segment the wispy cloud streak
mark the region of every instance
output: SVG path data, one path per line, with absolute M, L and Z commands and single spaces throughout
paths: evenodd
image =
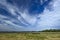
M 12 30 L 15 30 L 15 31 L 32 31 L 35 30 L 35 31 L 38 31 L 38 30 L 51 29 L 51 28 L 56 28 L 57 29 L 60 28 L 59 22 L 60 23 L 60 18 L 59 17 L 60 17 L 60 5 L 59 4 L 60 4 L 60 1 L 59 0 L 53 0 L 53 2 L 49 3 L 49 1 L 48 2 L 46 1 L 46 4 L 45 4 L 45 1 L 44 4 L 43 3 L 40 5 L 45 6 L 43 7 L 44 9 L 39 9 L 39 11 L 41 10 L 42 11 L 43 10 L 43 12 L 42 13 L 39 13 L 37 12 L 36 14 L 39 14 L 39 15 L 30 15 L 30 14 L 33 14 L 29 12 L 29 4 L 30 2 L 28 4 L 26 3 L 26 7 L 25 7 L 25 4 L 23 4 L 23 2 L 24 0 L 23 1 L 21 0 L 22 2 L 20 7 L 17 6 L 18 3 L 15 3 L 15 1 L 14 1 L 14 4 L 11 4 L 11 3 L 7 2 L 7 0 L 0 0 L 0 25 L 1 25 L 0 29 L 3 29 L 4 30 L 4 27 L 5 27 L 5 30 L 11 30 L 12 31 Z M 27 0 L 24 3 L 27 2 Z M 9 1 L 12 2 L 12 1 Z M 40 4 L 38 5 L 39 6 Z M 1 12 L 1 11 L 3 11 Z M 9 28 L 11 28 L 9 29 Z M 17 1 L 17 0 L 16 0 Z M 31 4 L 30 5 L 31 5 Z M 42 4 L 43 4 L 43 5 Z M 32 8 L 33 8 L 33 7 Z M 32 10 L 31 10 L 32 11 Z M 35 13 L 35 12 L 34 12 Z

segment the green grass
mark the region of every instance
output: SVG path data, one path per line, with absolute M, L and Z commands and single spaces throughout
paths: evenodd
M 60 32 L 34 32 L 36 33 L 32 32 L 29 32 L 25 33 L 0 33 L 0 40 L 60 40 Z

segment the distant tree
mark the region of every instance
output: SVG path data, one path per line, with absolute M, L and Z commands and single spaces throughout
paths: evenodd
M 51 29 L 49 30 L 44 30 L 41 32 L 60 32 L 60 29 Z

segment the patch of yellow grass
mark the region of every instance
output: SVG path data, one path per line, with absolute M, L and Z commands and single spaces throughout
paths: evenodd
M 60 32 L 38 32 L 36 33 L 0 33 L 0 40 L 60 40 Z

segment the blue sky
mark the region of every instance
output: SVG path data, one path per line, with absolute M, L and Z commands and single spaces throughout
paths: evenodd
M 0 0 L 0 31 L 38 31 L 48 29 L 60 29 L 60 0 Z

